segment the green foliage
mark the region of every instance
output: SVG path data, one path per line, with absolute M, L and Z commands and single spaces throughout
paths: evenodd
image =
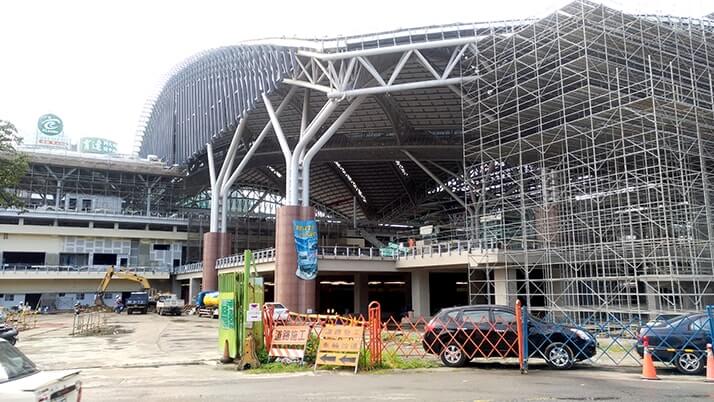
M 26 158 L 15 150 L 15 145 L 21 143 L 22 139 L 18 134 L 16 127 L 11 123 L 4 120 L 0 120 L 0 207 L 4 208 L 6 207 L 21 206 L 21 200 L 14 194 L 14 190 L 22 177 L 26 174 L 28 167 Z
M 419 369 L 441 367 L 437 360 L 427 357 L 415 357 L 405 358 L 392 351 L 385 350 L 382 355 L 382 362 L 373 369 L 379 370 L 400 369 L 404 370 L 411 369 Z
M 319 337 L 315 334 L 311 334 L 307 342 L 304 359 L 305 362 L 311 363 L 315 362 L 317 356 L 317 352 L 319 344 Z
M 265 348 L 263 347 L 262 347 L 257 350 L 257 357 L 262 366 L 266 364 L 269 363 L 270 359 L 269 355 Z
M 308 365 L 292 364 L 286 364 L 279 362 L 270 362 L 272 363 L 262 364 L 260 367 L 252 369 L 246 371 L 246 373 L 251 374 L 260 374 L 283 373 L 287 373 L 308 371 L 312 369 L 312 367 Z

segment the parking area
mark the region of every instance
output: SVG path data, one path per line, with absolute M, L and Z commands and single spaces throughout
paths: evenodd
M 153 314 L 142 315 L 138 314 L 132 315 L 108 313 L 104 315 L 107 321 L 105 334 L 90 336 L 71 336 L 73 314 L 63 314 L 40 316 L 37 328 L 22 332 L 17 346 L 43 369 L 147 367 L 210 362 L 216 360 L 217 321 L 190 316 L 172 317 Z
M 659 382 L 641 382 L 637 368 L 597 369 L 583 363 L 568 371 L 549 370 L 544 363 L 533 362 L 528 375 L 519 374 L 517 362 L 506 363 L 475 361 L 460 369 L 445 368 L 387 371 L 354 375 L 344 370 L 320 370 L 286 374 L 253 374 L 236 371 L 233 365 L 220 365 L 217 361 L 217 321 L 193 316 L 161 317 L 154 314 L 140 315 L 106 314 L 108 332 L 93 336 L 71 336 L 73 314 L 40 316 L 37 328 L 22 332 L 17 346 L 43 369 L 81 369 L 85 401 L 134 401 L 139 399 L 154 401 L 210 400 L 214 401 L 245 400 L 507 400 L 697 400 L 714 398 L 714 385 L 704 383 L 702 378 L 679 375 L 672 370 L 662 370 Z

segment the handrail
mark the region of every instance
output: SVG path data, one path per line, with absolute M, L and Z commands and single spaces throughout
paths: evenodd
M 81 266 L 73 265 L 35 265 L 13 264 L 3 264 L 0 268 L 0 273 L 31 272 L 44 272 L 48 273 L 59 272 L 74 272 L 78 273 L 82 272 L 91 273 L 104 273 L 111 265 L 85 265 Z M 124 267 L 125 271 L 140 273 L 171 273 L 171 268 L 167 266 L 136 266 L 134 267 Z
M 438 258 L 449 256 L 467 255 L 471 253 L 487 253 L 498 252 L 492 248 L 484 248 L 483 245 L 464 240 L 454 240 L 425 246 L 411 247 L 408 251 L 398 250 L 392 250 L 388 253 L 383 249 L 372 247 L 342 246 L 320 246 L 317 250 L 317 259 L 375 260 L 391 261 L 421 258 Z M 237 254 L 225 257 L 216 260 L 215 269 L 235 268 L 244 265 L 244 254 Z M 255 263 L 267 263 L 274 262 L 276 258 L 276 248 L 268 248 L 252 252 Z M 202 263 L 197 263 L 175 268 L 173 273 L 196 272 L 202 270 Z
M 195 263 L 187 264 L 172 268 L 171 273 L 173 274 L 177 274 L 190 273 L 199 272 L 203 270 L 203 263 L 201 262 L 197 262 Z

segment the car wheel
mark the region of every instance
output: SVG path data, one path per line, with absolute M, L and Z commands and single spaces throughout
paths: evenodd
M 696 353 L 688 352 L 683 352 L 675 357 L 675 364 L 678 371 L 684 374 L 694 375 L 703 373 L 705 369 L 704 356 Z
M 575 362 L 573 354 L 570 348 L 563 343 L 557 342 L 548 346 L 545 352 L 546 363 L 552 368 L 560 370 L 564 370 L 572 368 Z
M 466 364 L 467 358 L 461 347 L 455 343 L 450 343 L 442 350 L 441 355 L 441 359 L 444 365 L 451 367 L 461 367 Z

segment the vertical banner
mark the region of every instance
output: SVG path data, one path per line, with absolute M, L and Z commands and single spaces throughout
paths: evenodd
M 318 241 L 316 220 L 294 220 L 293 225 L 297 256 L 297 267 L 296 276 L 304 280 L 312 280 L 316 278 L 317 272 L 317 245 Z

